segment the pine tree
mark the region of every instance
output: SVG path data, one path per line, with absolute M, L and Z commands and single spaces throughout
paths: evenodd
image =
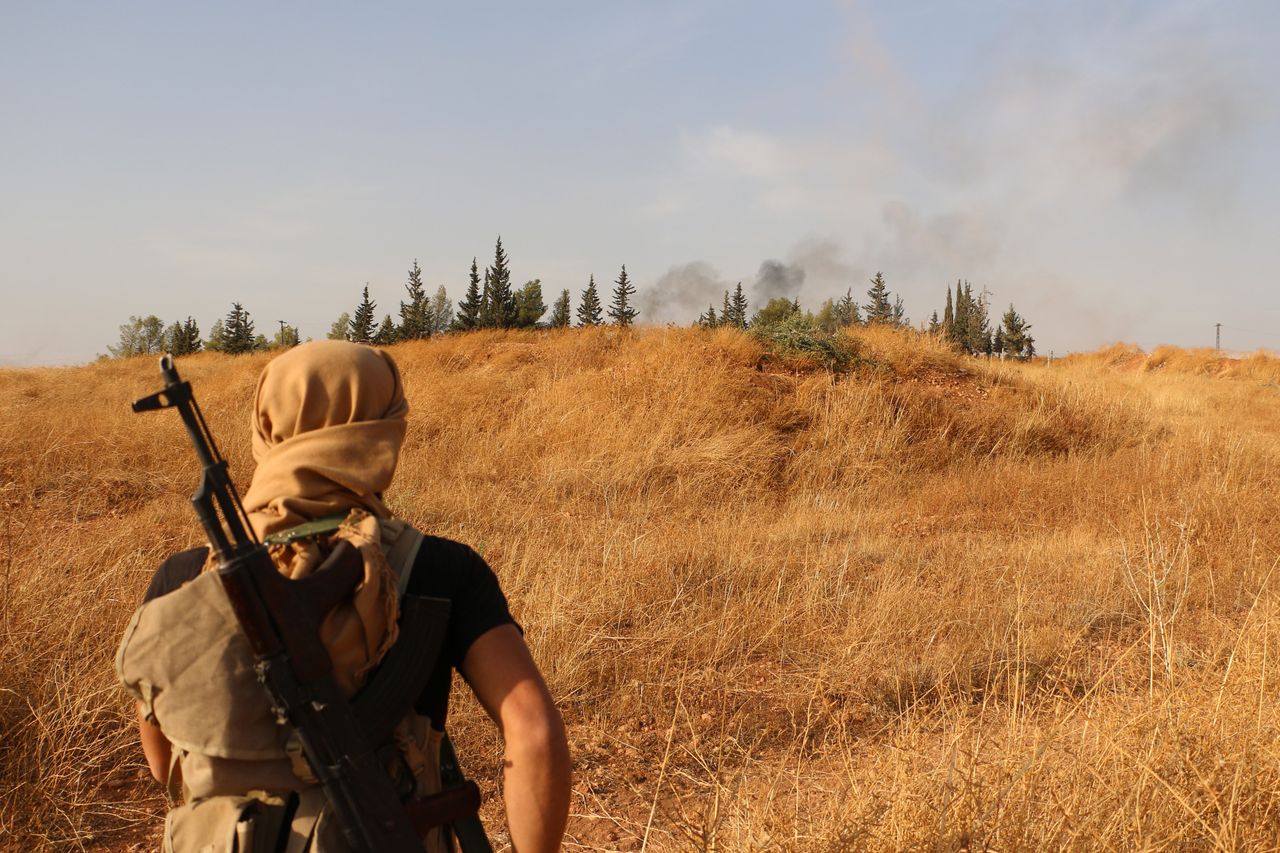
M 834 318 L 837 328 L 841 328 L 856 325 L 862 323 L 858 304 L 852 296 L 851 287 L 846 293 L 834 306 Z
M 942 328 L 942 324 L 938 317 L 936 309 L 934 310 L 931 315 L 928 327 L 928 332 L 931 334 L 939 334 Z
M 386 314 L 383 321 L 379 326 L 373 338 L 373 342 L 379 345 L 389 345 L 395 343 L 398 339 L 398 330 L 390 315 Z
M 183 350 L 185 342 L 181 323 L 175 321 L 164 329 L 162 336 L 162 349 L 163 351 L 176 357 L 185 354 Z
M 430 301 L 428 315 L 430 330 L 431 334 L 441 333 L 450 327 L 454 312 L 452 302 L 449 298 L 445 286 L 439 285 L 435 294 Z
M 903 326 L 910 324 L 905 315 L 904 305 L 900 296 L 895 296 L 892 310 L 891 321 L 894 325 Z
M 198 352 L 202 349 L 202 344 L 199 327 L 194 319 L 190 315 L 183 324 L 183 333 L 186 350 L 188 354 Z
M 547 308 L 542 299 L 540 278 L 526 282 L 515 295 L 516 316 L 514 325 L 518 328 L 534 328 L 545 313 Z
M 374 341 L 376 334 L 375 320 L 376 302 L 370 299 L 367 283 L 363 289 L 363 297 L 349 323 L 348 339 L 354 342 L 368 344 Z
M 724 319 L 724 324 L 744 329 L 748 327 L 748 315 L 749 305 L 744 293 L 741 282 L 738 282 L 728 304 L 728 311 Z
M 714 328 L 720 325 L 721 322 L 715 311 L 714 305 L 709 305 L 708 309 L 704 314 L 700 315 L 697 321 L 698 326 L 706 328 Z
M 631 307 L 631 298 L 636 292 L 628 277 L 624 263 L 621 268 L 620 276 L 615 282 L 615 287 L 613 291 L 613 301 L 607 315 L 613 320 L 615 325 L 622 327 L 631 326 L 638 314 L 637 310 Z
M 176 321 L 164 329 L 162 349 L 175 357 L 187 354 L 186 341 L 182 323 Z
M 889 293 L 882 274 L 879 270 L 871 281 L 872 286 L 867 293 L 869 301 L 864 307 L 866 312 L 866 323 L 871 324 L 889 324 L 894 323 L 895 307 L 889 298 Z
M 350 324 L 350 316 L 348 312 L 343 312 L 331 326 L 326 338 L 332 340 L 349 340 Z
M 722 301 L 722 305 L 720 317 L 720 325 L 731 325 L 732 310 L 729 291 L 725 290 Z
M 971 354 L 991 354 L 991 332 L 988 313 L 988 307 L 985 295 L 980 295 L 977 301 L 973 299 L 969 283 L 965 281 L 965 297 L 969 307 L 967 351 Z
M 1016 358 L 1023 359 L 1034 357 L 1035 353 L 1034 340 L 1028 333 L 1031 326 L 1018 313 L 1011 303 L 1009 308 L 1002 317 L 1001 326 L 997 333 L 1001 344 L 1000 352 L 1006 353 Z
M 432 320 L 430 316 L 430 303 L 422 283 L 421 270 L 416 258 L 409 272 L 406 287 L 409 298 L 409 302 L 400 301 L 399 307 L 400 322 L 398 330 L 399 339 L 410 340 L 428 337 L 432 332 Z
M 567 328 L 570 324 L 571 317 L 570 296 L 570 290 L 564 289 L 553 305 L 552 314 L 548 322 L 548 328 Z
M 591 274 L 588 286 L 583 292 L 576 312 L 580 327 L 585 326 L 597 326 L 603 322 L 603 313 L 597 290 L 594 281 L 594 276 Z
M 176 321 L 164 329 L 161 346 L 162 350 L 176 357 L 188 354 L 183 324 Z
M 222 351 L 232 354 L 240 354 L 254 351 L 258 347 L 253 322 L 249 314 L 240 303 L 234 303 L 228 314 L 223 327 L 223 342 Z
M 489 327 L 510 328 L 516 325 L 517 311 L 514 294 L 511 289 L 509 259 L 504 250 L 500 235 L 495 244 L 494 264 L 488 269 L 487 282 L 489 318 Z
M 474 257 L 470 270 L 469 283 L 463 300 L 458 307 L 458 312 L 454 322 L 455 328 L 465 331 L 479 327 L 482 305 L 482 298 L 477 263 Z

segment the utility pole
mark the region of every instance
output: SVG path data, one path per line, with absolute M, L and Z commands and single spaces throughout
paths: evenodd
M 1215 323 L 1215 351 L 1221 351 L 1220 338 L 1220 332 L 1222 324 L 1220 323 Z

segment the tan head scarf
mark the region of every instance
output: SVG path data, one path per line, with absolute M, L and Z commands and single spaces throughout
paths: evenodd
M 405 433 L 408 406 L 397 367 L 389 355 L 377 349 L 343 341 L 316 341 L 297 346 L 268 363 L 259 380 L 251 422 L 253 454 L 258 465 L 243 504 L 259 537 L 314 519 L 359 507 L 380 518 L 391 515 L 378 495 L 390 486 Z
M 349 512 L 347 520 L 328 543 L 306 539 L 270 547 L 272 558 L 282 573 L 296 579 L 314 572 L 338 538 L 347 540 L 359 549 L 365 564 L 365 576 L 349 602 L 337 606 L 325 619 L 320 633 L 334 664 L 334 675 L 349 696 L 397 638 L 398 588 L 383 551 L 384 540 L 397 524 L 379 496 L 391 483 L 406 428 L 407 405 L 398 369 L 389 355 L 373 348 L 343 341 L 317 341 L 297 346 L 271 361 L 260 375 L 251 422 L 253 453 L 258 465 L 243 503 L 259 538 L 323 516 Z

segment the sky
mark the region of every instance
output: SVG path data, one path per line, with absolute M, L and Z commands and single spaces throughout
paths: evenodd
M 642 323 L 689 322 L 740 280 L 753 303 L 784 294 L 815 310 L 824 298 L 864 294 L 877 270 L 917 324 L 943 308 L 947 286 L 964 278 L 1001 313 L 1011 302 L 1032 324 L 1039 351 L 1059 354 L 1113 344 L 1212 346 L 1217 322 L 1226 350 L 1280 349 L 1280 50 L 1280 3 L 1240 2 L 760 2 L 328 3 L 80 3 L 0 1 L 0 365 L 80 364 L 106 352 L 132 314 L 196 320 L 204 333 L 238 301 L 269 336 L 283 319 L 317 339 L 368 290 L 382 313 L 396 314 L 410 264 L 420 262 L 426 283 L 461 298 L 473 256 L 483 268 L 501 234 L 516 284 L 539 277 L 547 303 L 566 288 L 576 302 L 590 275 L 607 288 L 624 263 L 637 288 Z

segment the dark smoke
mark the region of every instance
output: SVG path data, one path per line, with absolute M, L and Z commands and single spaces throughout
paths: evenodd
M 722 279 L 711 265 L 701 261 L 696 261 L 677 266 L 673 266 L 651 287 L 640 290 L 636 297 L 644 322 L 671 322 L 688 323 L 701 314 L 711 305 L 719 311 L 725 291 L 733 286 Z
M 767 304 L 770 299 L 782 297 L 792 301 L 798 297 L 805 278 L 805 270 L 797 265 L 789 265 L 777 260 L 770 259 L 761 263 L 756 279 L 750 289 L 753 308 L 757 309 Z

